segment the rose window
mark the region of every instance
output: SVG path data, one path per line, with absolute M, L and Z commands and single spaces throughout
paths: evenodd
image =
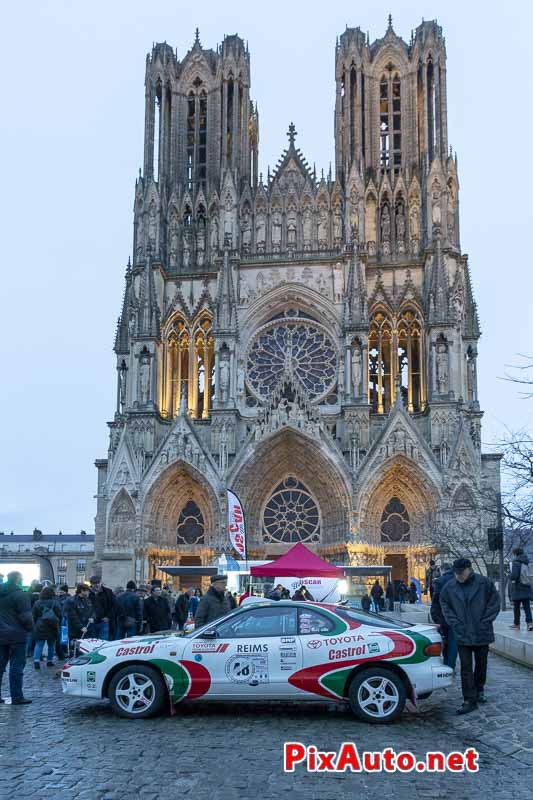
M 247 382 L 250 389 L 259 400 L 266 400 L 278 382 L 283 372 L 292 370 L 306 390 L 311 400 L 321 400 L 334 388 L 337 374 L 337 358 L 336 349 L 326 329 L 318 323 L 306 318 L 287 318 L 274 320 L 266 325 L 260 330 L 248 352 L 247 367 Z
M 381 519 L 381 542 L 405 542 L 410 540 L 410 526 L 409 513 L 405 507 L 397 497 L 392 497 L 383 512 Z
M 267 543 L 274 542 L 290 544 L 298 542 L 320 542 L 320 517 L 317 505 L 307 488 L 294 477 L 287 477 L 274 489 L 263 511 L 263 541 Z

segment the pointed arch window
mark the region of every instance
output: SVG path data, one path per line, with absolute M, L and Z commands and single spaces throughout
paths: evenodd
M 205 185 L 206 178 L 208 107 L 206 90 L 201 79 L 196 78 L 187 96 L 187 180 L 190 191 L 198 185 Z
M 388 65 L 388 75 L 382 75 L 379 88 L 380 96 L 379 116 L 380 132 L 380 164 L 382 172 L 393 170 L 395 174 L 400 171 L 401 163 L 402 137 L 401 124 L 401 78 L 392 65 Z
M 423 364 L 422 326 L 419 315 L 414 308 L 406 307 L 397 316 L 388 314 L 384 309 L 378 309 L 373 315 L 369 330 L 368 395 L 372 411 L 379 414 L 388 413 L 394 404 L 397 390 L 401 391 L 403 403 L 410 413 L 424 411 L 426 395 Z
M 172 418 L 178 414 L 183 400 L 187 397 L 187 412 L 194 418 L 208 418 L 213 391 L 214 359 L 214 343 L 212 335 L 212 318 L 208 312 L 203 312 L 191 324 L 180 314 L 174 316 L 167 327 L 164 344 L 164 358 L 165 362 L 163 395 L 165 415 Z

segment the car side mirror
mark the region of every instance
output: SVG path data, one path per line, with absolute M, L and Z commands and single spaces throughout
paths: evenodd
M 205 639 L 213 639 L 217 637 L 217 634 L 216 629 L 209 629 L 202 634 L 200 638 Z

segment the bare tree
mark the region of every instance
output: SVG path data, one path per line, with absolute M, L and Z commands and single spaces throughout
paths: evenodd
M 519 358 L 523 359 L 524 363 L 516 365 L 506 365 L 506 369 L 514 371 L 510 373 L 506 371 L 502 379 L 515 383 L 527 386 L 533 386 L 533 376 L 530 371 L 533 371 L 533 357 L 521 354 L 517 354 Z M 523 399 L 531 399 L 533 396 L 533 390 L 523 391 L 519 392 L 519 394 Z

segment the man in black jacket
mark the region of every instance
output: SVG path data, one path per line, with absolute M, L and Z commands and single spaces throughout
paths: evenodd
M 188 617 L 190 598 L 192 594 L 192 590 L 188 590 L 182 589 L 175 602 L 173 617 L 175 619 L 178 631 L 183 629 Z
M 445 664 L 455 670 L 458 651 L 456 642 L 453 630 L 445 621 L 440 602 L 440 595 L 444 587 L 450 580 L 454 579 L 454 573 L 451 563 L 444 563 L 442 566 L 442 574 L 433 582 L 433 591 L 431 607 L 431 618 L 439 627 L 443 641 L 444 651 L 443 656 Z
M 440 604 L 445 621 L 453 631 L 457 642 L 461 666 L 461 678 L 463 697 L 463 703 L 457 714 L 466 714 L 476 709 L 478 703 L 486 702 L 484 691 L 486 680 L 489 643 L 494 641 L 493 623 L 500 610 L 500 597 L 492 581 L 486 577 L 473 572 L 470 559 L 461 558 L 454 561 L 453 568 L 455 577 L 447 582 L 440 594 Z M 475 661 L 475 670 L 471 669 L 473 657 Z
M 213 575 L 210 580 L 211 586 L 200 601 L 196 614 L 195 621 L 195 627 L 198 628 L 228 614 L 230 610 L 229 602 L 225 594 L 227 579 L 226 575 Z
M 160 586 L 153 586 L 151 594 L 144 603 L 143 612 L 151 633 L 165 631 L 171 629 L 171 611 L 166 597 L 162 596 L 162 590 Z
M 22 589 L 22 576 L 20 572 L 12 572 L 8 574 L 6 584 L 0 585 L 0 690 L 4 673 L 9 662 L 10 666 L 9 679 L 12 705 L 28 704 L 33 702 L 23 696 L 23 674 L 26 661 L 26 649 L 28 633 L 32 630 L 33 621 L 31 610 L 30 595 Z M 5 702 L 0 699 L 0 703 Z
M 110 628 L 110 623 L 113 618 L 114 604 L 115 601 L 113 591 L 102 584 L 101 578 L 94 576 L 90 578 L 91 589 L 89 594 L 89 598 L 93 609 L 93 621 L 90 625 L 88 633 L 88 637 L 106 640 L 113 638 Z
M 126 590 L 120 594 L 115 598 L 115 611 L 117 622 L 117 639 L 133 637 L 140 633 L 142 625 L 142 606 L 140 598 L 137 593 L 136 583 L 133 581 L 128 581 L 126 585 Z

